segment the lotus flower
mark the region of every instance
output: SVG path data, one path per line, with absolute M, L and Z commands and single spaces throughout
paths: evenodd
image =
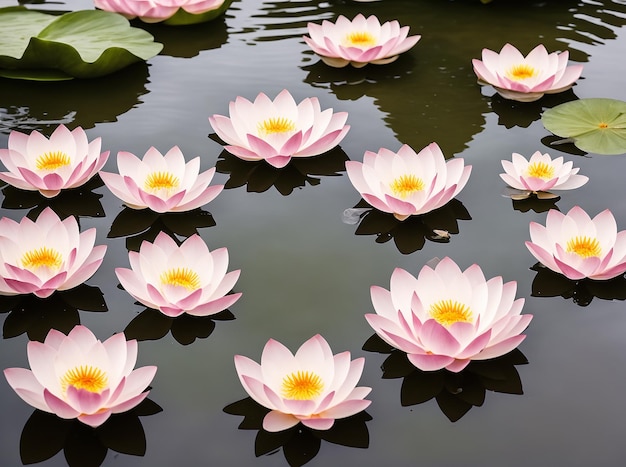
M 252 103 L 243 97 L 237 97 L 235 101 L 230 103 L 229 110 L 230 118 L 220 115 L 209 116 L 209 121 L 217 135 L 228 144 L 225 149 L 232 154 L 244 160 L 251 161 L 265 160 L 274 167 L 281 168 L 287 165 L 292 157 L 308 157 L 325 153 L 337 145 L 344 138 L 350 127 L 345 124 L 348 114 L 344 112 L 333 113 L 332 109 L 321 110 L 319 102 L 316 97 L 303 99 L 298 105 L 287 90 L 282 90 L 273 101 L 261 92 Z
M 386 64 L 395 61 L 400 54 L 410 49 L 417 43 L 421 36 L 416 35 L 408 37 L 409 26 L 401 27 L 396 20 L 381 24 L 375 15 L 365 18 L 362 14 L 358 14 L 352 21 L 343 16 L 339 16 L 335 24 L 324 19 L 321 26 L 314 23 L 308 23 L 307 26 L 310 37 L 304 36 L 305 41 L 322 60 L 327 65 L 338 68 L 344 67 L 349 64 L 358 69 L 370 63 L 377 64 Z
M 0 180 L 20 189 L 31 191 L 39 191 L 43 196 L 50 198 L 56 196 L 63 189 L 69 189 L 81 186 L 98 173 L 108 159 L 109 151 L 100 153 L 102 139 L 98 138 L 89 143 L 86 134 L 80 126 L 71 131 L 63 125 L 59 125 L 48 139 L 37 131 L 33 131 L 29 136 L 14 130 L 9 134 L 8 149 L 0 149 L 0 159 L 9 172 L 0 172 Z
M 526 246 L 536 259 L 548 268 L 573 280 L 588 278 L 596 280 L 604 280 L 614 278 L 626 272 L 626 231 L 617 232 L 617 225 L 614 216 L 608 209 L 601 212 L 592 219 L 581 207 L 575 205 L 566 215 L 554 209 L 548 212 L 545 227 L 535 222 L 530 222 L 530 233 L 531 241 L 526 241 Z
M 102 262 L 106 249 L 106 245 L 94 246 L 97 230 L 93 228 L 80 233 L 77 221 L 72 215 L 62 221 L 51 208 L 45 208 L 34 222 L 25 216 L 19 223 L 6 217 L 0 219 L 0 295 L 12 295 L 32 293 L 41 298 L 46 298 L 57 290 L 67 290 L 80 285 L 94 274 Z
M 410 147 L 404 144 L 396 154 L 390 150 L 381 148 L 378 153 L 367 151 L 364 156 L 363 163 L 356 161 L 346 161 L 347 173 L 351 182 L 366 202 L 381 211 L 393 214 L 398 220 L 402 221 L 413 215 L 425 214 L 446 204 L 462 190 L 468 180 L 472 166 L 464 166 L 464 159 L 453 159 L 447 162 L 437 143 L 432 143 L 417 153 Z
M 368 322 L 384 341 L 408 354 L 409 361 L 422 371 L 434 371 L 444 368 L 453 372 L 460 372 L 473 360 L 483 360 L 501 356 L 515 349 L 526 338 L 521 333 L 532 319 L 532 315 L 521 315 L 524 298 L 515 300 L 516 282 L 503 283 L 501 276 L 486 281 L 481 268 L 475 264 L 463 271 L 447 256 L 433 268 L 424 265 L 417 278 L 399 267 L 392 272 L 389 291 L 375 285 L 371 289 L 371 297 L 376 313 L 364 315 Z
M 93 427 L 103 424 L 112 414 L 128 411 L 136 406 L 147 397 L 149 391 L 144 391 L 151 382 L 156 372 L 156 366 L 146 366 L 133 370 L 137 357 L 137 340 L 126 341 L 124 333 L 118 333 L 103 342 L 99 341 L 88 328 L 78 325 L 73 328 L 67 336 L 54 329 L 50 330 L 44 342 L 30 341 L 27 346 L 28 359 L 31 370 L 20 368 L 8 368 L 3 371 L 9 384 L 23 400 L 37 409 L 54 414 L 64 419 L 75 419 Z
M 209 186 L 215 172 L 215 166 L 199 174 L 200 162 L 199 156 L 186 163 L 183 154 L 176 145 L 168 151 L 164 156 L 152 146 L 141 160 L 130 152 L 119 152 L 117 161 L 120 174 L 100 172 L 100 176 L 110 191 L 132 209 L 143 209 L 148 208 L 158 213 L 171 212 L 183 212 L 198 208 L 212 201 L 223 190 L 223 185 L 217 185 Z
M 158 309 L 167 316 L 175 317 L 185 313 L 196 316 L 209 316 L 224 310 L 240 299 L 241 293 L 229 294 L 240 274 L 240 270 L 226 273 L 228 265 L 228 249 L 221 248 L 211 252 L 199 235 L 194 234 L 178 246 L 174 240 L 161 231 L 153 243 L 145 241 L 141 244 L 139 252 L 129 251 L 129 258 L 132 269 L 116 268 L 115 272 L 125 290 L 137 300 L 148 307 Z
M 332 427 L 335 420 L 351 416 L 364 410 L 372 402 L 364 399 L 372 389 L 368 387 L 356 387 L 364 366 L 364 358 L 351 359 L 348 351 L 333 355 L 329 345 L 322 336 L 316 335 L 304 343 L 294 355 L 282 344 L 272 339 L 268 341 L 263 350 L 260 365 L 245 356 L 236 355 L 234 361 L 239 378 L 244 388 L 254 401 L 271 410 L 263 419 L 263 427 L 266 431 L 275 432 L 291 428 L 299 423 L 316 430 L 326 430 Z
M 499 54 L 488 49 L 482 49 L 482 60 L 472 59 L 474 70 L 479 79 L 479 83 L 492 85 L 501 96 L 508 99 L 524 102 L 530 102 L 538 100 L 545 94 L 559 93 L 570 89 L 582 73 L 583 65 L 577 65 L 567 66 L 569 55 L 568 51 L 560 53 L 548 53 L 543 45 L 538 45 L 525 57 L 513 45 L 505 44 Z
M 522 191 L 522 194 L 512 196 L 516 199 L 526 198 L 533 193 L 545 198 L 545 194 L 551 191 L 575 189 L 583 185 L 588 181 L 588 177 L 581 175 L 577 175 L 579 168 L 574 168 L 571 161 L 564 163 L 562 156 L 553 160 L 549 155 L 536 151 L 529 160 L 517 153 L 512 153 L 512 161 L 502 160 L 502 165 L 506 173 L 500 174 L 501 178 L 511 187 Z M 556 197 L 552 195 L 547 197 Z
M 225 11 L 232 0 L 94 0 L 95 6 L 103 10 L 121 14 L 129 19 L 133 19 L 137 17 L 146 23 L 165 22 L 178 15 L 179 21 L 174 20 L 171 24 L 189 24 L 206 21 L 212 19 Z

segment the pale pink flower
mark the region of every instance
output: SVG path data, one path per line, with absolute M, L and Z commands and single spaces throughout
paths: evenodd
M 521 333 L 528 325 L 532 318 L 530 314 L 520 315 L 525 299 L 515 299 L 516 281 L 504 283 L 501 276 L 486 281 L 481 268 L 475 264 L 463 271 L 447 256 L 433 268 L 427 265 L 422 268 L 417 278 L 399 267 L 392 272 L 389 291 L 376 285 L 371 287 L 371 297 L 376 313 L 364 315 L 368 322 L 380 337 L 389 344 L 408 354 L 409 361 L 422 371 L 434 371 L 444 368 L 453 372 L 460 372 L 473 360 L 483 360 L 501 356 L 515 349 L 526 338 Z
M 566 215 L 554 209 L 548 212 L 545 227 L 535 222 L 530 222 L 530 233 L 531 241 L 526 241 L 526 246 L 536 259 L 548 268 L 573 280 L 588 278 L 596 280 L 604 280 L 614 278 L 626 272 L 626 231 L 618 232 L 615 218 L 608 209 L 601 212 L 592 219 L 581 207 L 575 205 Z
M 536 151 L 528 160 L 520 154 L 512 153 L 512 161 L 501 160 L 505 173 L 499 175 L 510 187 L 524 192 L 519 195 L 514 195 L 515 198 L 527 198 L 530 194 L 547 193 L 553 191 L 575 189 L 587 183 L 589 177 L 577 174 L 580 168 L 573 168 L 573 161 L 564 162 L 563 157 L 552 158 L 547 154 Z
M 292 157 L 310 157 L 324 153 L 335 147 L 344 138 L 350 127 L 345 124 L 348 114 L 344 112 L 333 113 L 332 108 L 322 111 L 317 97 L 306 98 L 298 104 L 287 90 L 282 90 L 273 101 L 263 93 L 258 94 L 253 103 L 239 96 L 229 104 L 229 117 L 216 114 L 208 118 L 216 134 L 228 145 L 224 148 L 232 154 L 244 160 L 251 161 L 265 160 L 274 167 L 281 168 L 287 165 Z
M 116 267 L 115 272 L 125 290 L 134 298 L 149 308 L 157 309 L 167 316 L 175 317 L 185 313 L 196 316 L 206 316 L 215 314 L 228 308 L 240 298 L 241 293 L 229 294 L 240 275 L 240 269 L 226 273 L 228 266 L 228 250 L 224 247 L 211 252 L 200 236 L 195 233 L 179 246 L 170 236 L 162 232 L 157 235 L 153 244 L 147 241 L 142 242 L 139 252 L 129 251 L 130 269 Z
M 199 174 L 200 164 L 200 157 L 195 157 L 186 163 L 184 156 L 178 147 L 174 146 L 164 156 L 152 146 L 141 159 L 128 152 L 119 152 L 117 158 L 119 174 L 100 172 L 100 176 L 110 191 L 132 209 L 143 209 L 148 208 L 158 213 L 173 212 L 183 212 L 198 208 L 212 201 L 223 189 L 223 185 L 209 185 L 215 173 L 215 166 Z
M 474 71 L 479 79 L 479 83 L 492 85 L 501 96 L 508 99 L 524 102 L 530 102 L 538 100 L 545 94 L 559 93 L 570 89 L 581 74 L 583 69 L 582 65 L 567 66 L 569 55 L 568 50 L 561 53 L 548 53 L 543 45 L 537 45 L 525 58 L 518 49 L 509 44 L 505 44 L 499 53 L 486 49 L 482 50 L 482 61 L 477 59 L 472 60 Z
M 456 158 L 446 161 L 437 143 L 432 143 L 417 153 L 408 145 L 403 145 L 397 153 L 382 147 L 378 153 L 367 151 L 362 162 L 354 161 L 347 161 L 346 166 L 348 177 L 363 199 L 378 210 L 393 214 L 398 220 L 402 221 L 413 215 L 425 214 L 446 204 L 462 190 L 470 176 L 471 166 L 465 166 L 462 158 Z
M 219 9 L 224 4 L 225 0 L 94 0 L 96 8 L 116 13 L 120 13 L 128 19 L 132 19 L 138 17 L 143 21 L 147 23 L 160 22 L 168 19 L 181 10 L 193 15 L 197 15 Z
M 19 223 L 4 216 L 0 221 L 0 295 L 12 295 L 32 293 L 41 298 L 46 298 L 57 290 L 65 290 L 73 288 L 81 284 L 91 277 L 99 267 L 106 251 L 106 245 L 94 246 L 96 235 L 96 229 L 92 228 L 80 233 L 76 217 L 70 216 L 62 221 L 50 207 L 44 209 L 35 222 L 24 216 Z
M 361 14 L 359 14 L 351 21 L 342 15 L 338 17 L 336 23 L 325 20 L 319 25 L 311 22 L 307 24 L 309 36 L 303 36 L 305 41 L 322 60 L 327 65 L 338 68 L 347 66 L 349 64 L 359 69 L 369 63 L 376 64 L 386 64 L 395 61 L 400 54 L 408 50 L 416 44 L 421 36 L 417 35 L 408 37 L 409 26 L 400 27 L 399 22 L 395 20 L 381 24 L 377 17 L 373 15 L 366 18 Z
M 71 131 L 63 125 L 59 125 L 52 134 L 49 139 L 37 131 L 33 131 L 28 135 L 15 131 L 10 132 L 8 143 L 8 149 L 0 149 L 0 159 L 9 172 L 0 172 L 0 180 L 22 190 L 39 191 L 43 196 L 50 198 L 59 194 L 61 190 L 79 187 L 96 175 L 106 162 L 110 151 L 101 152 L 101 137 L 89 142 L 83 128 L 78 127 Z
M 79 325 L 73 328 L 67 336 L 54 329 L 50 330 L 44 342 L 30 341 L 27 345 L 28 360 L 31 370 L 20 368 L 8 368 L 3 371 L 9 384 L 24 401 L 37 409 L 54 414 L 63 419 L 75 419 L 93 427 L 101 425 L 113 414 L 127 411 L 135 407 L 146 398 L 149 392 L 145 390 L 151 382 L 156 372 L 156 366 L 146 366 L 133 370 L 137 357 L 137 340 L 126 341 L 124 333 L 117 333 L 103 342 L 99 341 L 87 327 Z
M 234 360 L 239 379 L 250 397 L 263 406 L 271 410 L 263 419 L 263 427 L 266 431 L 275 432 L 291 428 L 299 423 L 316 430 L 326 430 L 332 427 L 335 420 L 351 416 L 362 411 L 370 405 L 371 401 L 363 399 L 372 391 L 370 387 L 356 387 L 364 366 L 364 358 L 352 359 L 348 351 L 333 355 L 330 346 L 322 336 L 316 335 L 304 343 L 294 355 L 282 344 L 272 339 L 268 341 L 263 350 L 260 365 L 245 356 L 236 355 Z

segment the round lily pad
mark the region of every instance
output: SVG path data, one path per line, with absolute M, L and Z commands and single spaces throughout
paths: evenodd
M 626 153 L 626 102 L 607 98 L 587 98 L 565 103 L 557 106 L 544 112 L 541 119 L 545 128 L 558 136 L 572 139 L 575 146 L 584 151 L 610 155 Z

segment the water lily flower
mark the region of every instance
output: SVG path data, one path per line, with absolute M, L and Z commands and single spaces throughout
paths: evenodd
M 106 249 L 106 245 L 94 246 L 96 235 L 96 229 L 92 228 L 80 233 L 76 218 L 71 216 L 61 220 L 51 208 L 47 207 L 41 213 L 35 222 L 25 216 L 19 223 L 9 218 L 3 217 L 0 221 L 0 295 L 12 295 L 32 293 L 41 298 L 46 298 L 57 290 L 67 290 L 82 284 L 94 274 L 102 262 Z
M 509 44 L 505 44 L 499 53 L 486 49 L 482 50 L 482 61 L 477 59 L 472 60 L 474 71 L 479 79 L 479 83 L 492 85 L 501 96 L 508 99 L 524 102 L 530 102 L 538 100 L 545 94 L 559 93 L 570 89 L 581 74 L 583 69 L 582 65 L 567 66 L 569 55 L 568 50 L 561 53 L 548 53 L 543 45 L 536 46 L 525 58 L 517 48 Z
M 531 241 L 527 241 L 526 245 L 532 255 L 546 267 L 573 280 L 587 279 L 604 280 L 616 277 L 626 272 L 626 231 L 618 232 L 615 218 L 608 209 L 601 212 L 592 219 L 580 206 L 574 206 L 566 215 L 554 209 L 548 212 L 545 226 L 534 222 L 530 222 L 530 233 Z
M 116 268 L 115 273 L 126 291 L 145 306 L 159 310 L 167 316 L 175 317 L 185 313 L 196 316 L 206 316 L 215 314 L 228 308 L 240 298 L 241 293 L 228 294 L 232 289 L 240 274 L 240 269 L 226 273 L 228 266 L 228 250 L 224 247 L 211 252 L 200 236 L 196 234 L 192 235 L 179 246 L 169 235 L 160 232 L 153 243 L 146 241 L 142 242 L 139 252 L 129 251 L 129 259 L 132 269 Z
M 263 93 L 258 94 L 253 103 L 240 96 L 230 103 L 229 110 L 230 118 L 220 115 L 214 115 L 208 118 L 215 132 L 228 145 L 224 148 L 232 154 L 244 160 L 251 161 L 265 160 L 274 167 L 281 168 L 287 165 L 292 157 L 309 157 L 325 153 L 337 145 L 344 138 L 350 127 L 345 124 L 348 114 L 344 112 L 333 113 L 332 108 L 322 111 L 317 97 L 306 98 L 298 104 L 287 90 L 282 90 L 273 101 Z
M 178 147 L 174 146 L 164 156 L 152 146 L 141 159 L 128 152 L 119 152 L 117 158 L 119 174 L 100 172 L 100 176 L 110 191 L 132 209 L 143 209 L 148 208 L 158 213 L 173 212 L 183 212 L 198 208 L 212 201 L 223 189 L 224 185 L 217 185 L 209 186 L 215 172 L 215 166 L 199 174 L 200 164 L 200 158 L 196 157 L 186 163 L 184 156 Z
M 530 314 L 520 315 L 525 299 L 515 299 L 517 285 L 515 281 L 504 283 L 501 277 L 495 277 L 487 281 L 477 263 L 462 271 L 454 261 L 446 257 L 433 268 L 427 265 L 422 268 L 417 278 L 401 268 L 394 269 L 391 277 L 389 290 L 376 286 L 371 286 L 371 297 L 376 314 L 365 314 L 367 321 L 381 338 L 389 344 L 408 354 L 409 361 L 420 370 L 427 371 L 446 369 L 453 372 L 460 372 L 473 360 L 483 360 L 501 356 L 515 349 L 526 338 L 521 333 L 528 325 L 532 318 Z
M 37 131 L 33 131 L 28 135 L 15 131 L 11 131 L 8 141 L 8 149 L 0 149 L 0 159 L 9 172 L 0 172 L 0 180 L 22 190 L 38 191 L 47 198 L 51 198 L 59 194 L 61 190 L 75 188 L 84 184 L 94 176 L 105 164 L 109 155 L 109 151 L 101 152 L 101 137 L 89 142 L 83 128 L 78 127 L 71 131 L 63 125 L 59 125 L 52 134 L 49 139 Z
M 183 15 L 203 15 L 212 12 L 221 13 L 225 3 L 231 3 L 224 0 L 93 0 L 96 8 L 116 13 L 120 13 L 128 19 L 133 19 L 137 17 L 141 20 L 147 23 L 152 23 L 165 21 L 171 18 L 181 11 Z M 207 19 L 213 19 L 213 15 L 207 15 Z M 188 22 L 200 22 L 200 18 L 196 21 L 188 20 Z
M 305 41 L 322 60 L 327 65 L 338 68 L 344 67 L 349 64 L 358 69 L 370 63 L 377 64 L 386 64 L 395 61 L 401 53 L 405 52 L 414 46 L 422 36 L 416 35 L 408 37 L 409 26 L 400 27 L 399 22 L 395 20 L 381 24 L 377 17 L 373 15 L 366 18 L 360 13 L 351 21 L 344 16 L 339 16 L 336 23 L 325 20 L 319 25 L 311 22 L 307 24 L 309 36 L 303 36 Z
M 9 384 L 24 401 L 37 409 L 54 414 L 63 419 L 74 419 L 93 427 L 101 426 L 112 414 L 128 411 L 136 406 L 147 397 L 149 391 L 145 390 L 151 382 L 156 372 L 156 366 L 146 366 L 133 370 L 137 357 L 137 340 L 126 341 L 124 333 L 118 333 L 101 343 L 86 326 L 77 325 L 66 335 L 52 328 L 43 342 L 31 341 L 27 344 L 28 359 L 31 370 L 20 368 L 8 368 L 3 371 Z
M 403 145 L 397 153 L 382 147 L 378 153 L 367 151 L 362 162 L 354 161 L 347 161 L 346 166 L 348 177 L 363 199 L 378 210 L 393 214 L 398 220 L 402 221 L 413 215 L 425 214 L 446 204 L 462 190 L 470 176 L 471 166 L 465 166 L 462 157 L 446 161 L 440 148 L 436 143 L 432 143 L 417 153 L 408 145 Z
M 301 423 L 307 427 L 317 430 L 329 430 L 333 425 L 335 420 L 351 416 L 364 410 L 372 402 L 364 399 L 372 389 L 368 387 L 356 387 L 364 366 L 364 357 L 352 360 L 348 351 L 333 355 L 330 346 L 322 336 L 316 335 L 304 343 L 294 355 L 282 344 L 272 339 L 267 342 L 263 350 L 260 365 L 245 356 L 236 355 L 234 359 L 237 373 L 244 388 L 254 401 L 271 410 L 263 419 L 263 428 L 270 432 L 282 431 Z
M 569 161 L 564 163 L 563 157 L 551 158 L 549 154 L 543 154 L 538 150 L 528 160 L 520 154 L 512 153 L 512 161 L 502 160 L 502 165 L 506 173 L 500 174 L 501 178 L 512 188 L 522 191 L 520 195 L 513 195 L 514 199 L 527 198 L 531 194 L 544 195 L 552 191 L 575 189 L 587 183 L 589 177 L 577 174 L 580 168 L 573 168 L 573 162 Z

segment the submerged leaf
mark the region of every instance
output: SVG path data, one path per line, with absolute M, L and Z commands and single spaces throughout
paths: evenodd
M 546 129 L 558 136 L 573 139 L 574 143 L 579 149 L 600 154 L 619 154 L 626 153 L 626 102 L 618 100 L 605 98 L 588 98 L 562 104 L 545 111 L 542 116 L 542 122 Z

